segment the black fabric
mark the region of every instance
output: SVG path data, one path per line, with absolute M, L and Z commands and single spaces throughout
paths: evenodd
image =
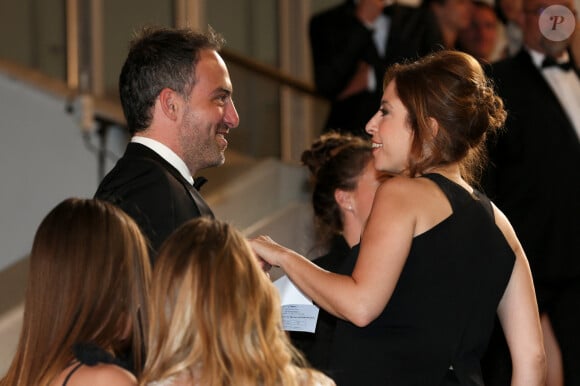
M 558 62 L 551 57 L 550 56 L 546 56 L 542 63 L 542 68 L 557 67 L 558 67 L 564 71 L 568 71 L 573 69 L 573 65 L 570 61 L 564 62 Z
M 333 348 L 333 341 L 337 318 L 323 309 L 320 308 L 315 333 L 299 332 L 291 332 L 290 335 L 292 342 L 298 349 L 304 353 L 307 360 L 313 367 L 322 371 L 332 377 L 329 367 L 329 358 Z M 313 260 L 315 264 L 331 272 L 337 272 L 341 271 L 343 266 L 346 265 L 353 267 L 356 260 L 356 254 L 353 254 L 345 239 L 341 235 L 337 235 L 333 239 L 328 253 L 320 257 Z
M 491 334 L 497 307 L 509 280 L 515 260 L 513 252 L 495 222 L 489 199 L 477 192 L 473 195 L 437 173 L 424 176 L 435 182 L 445 194 L 451 205 L 453 214 L 426 232 L 414 238 L 409 254 L 393 293 L 386 307 L 377 319 L 362 329 L 346 321 L 338 319 L 331 365 L 338 386 L 363 385 L 370 386 L 391 385 L 404 386 L 411 385 L 434 386 L 447 385 L 482 386 L 480 360 Z
M 87 343 L 79 343 L 74 345 L 72 349 L 75 357 L 79 362 L 67 375 L 62 386 L 66 386 L 74 373 L 83 365 L 91 366 L 95 366 L 99 364 L 113 364 L 128 370 L 130 371 L 129 367 L 127 363 L 115 357 L 95 344 Z
M 365 126 L 369 119 L 378 111 L 382 92 L 382 83 L 387 67 L 392 64 L 407 59 L 414 59 L 441 47 L 442 37 L 434 17 L 430 12 L 420 8 L 405 6 L 396 4 L 385 8 L 384 14 L 391 20 L 387 39 L 384 43 L 386 56 L 381 57 L 374 42 L 372 32 L 355 17 L 355 4 L 349 0 L 342 4 L 321 12 L 313 16 L 309 24 L 309 36 L 314 68 L 314 78 L 317 91 L 331 101 L 331 109 L 323 130 L 336 130 L 366 137 Z M 374 71 L 376 87 L 373 91 L 365 90 L 343 99 L 339 99 L 339 94 L 344 90 L 354 75 L 361 62 L 367 63 Z
M 580 225 L 580 142 L 571 121 L 548 83 L 526 49 L 522 49 L 515 57 L 503 60 L 488 68 L 488 76 L 494 81 L 498 94 L 503 100 L 508 113 L 505 129 L 497 138 L 491 138 L 489 145 L 490 160 L 482 185 L 485 192 L 506 215 L 515 229 L 530 264 L 540 311 L 549 316 L 562 352 L 566 385 L 580 385 L 580 326 L 580 245 L 578 239 Z M 490 386 L 510 386 L 511 359 L 499 324 L 495 336 L 484 359 L 486 380 Z M 579 68 L 570 55 L 574 71 L 578 74 Z
M 203 176 L 197 176 L 194 181 L 194 183 L 193 185 L 196 190 L 200 191 L 202 186 L 209 180 Z
M 580 281 L 580 245 L 577 241 L 580 230 L 580 170 L 580 142 L 572 123 L 550 87 L 526 50 L 522 50 L 516 56 L 494 64 L 489 70 L 489 75 L 493 80 L 508 112 L 505 128 L 497 138 L 491 138 L 489 144 L 490 161 L 482 184 L 484 191 L 507 216 L 514 228 L 529 260 L 537 291 L 540 296 L 544 286 L 572 280 Z
M 113 355 L 94 344 L 86 343 L 80 343 L 73 346 L 73 351 L 75 358 L 85 365 L 94 366 L 101 363 L 106 364 L 114 364 L 120 367 L 130 370 L 130 367 L 127 362 L 119 358 L 114 357 Z
M 213 213 L 200 194 L 176 169 L 150 148 L 138 143 L 129 143 L 123 156 L 101 182 L 95 194 L 95 198 L 106 200 L 118 206 L 135 220 L 150 243 L 150 256 L 153 264 L 159 248 L 164 240 L 179 226 L 190 219 L 201 216 L 214 217 Z

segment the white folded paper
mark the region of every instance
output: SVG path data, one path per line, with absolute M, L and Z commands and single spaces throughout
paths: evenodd
M 313 304 L 312 300 L 302 293 L 286 275 L 285 275 L 273 282 L 277 288 L 279 292 L 282 306 L 282 317 L 284 330 L 289 331 L 297 331 L 314 333 L 320 308 Z

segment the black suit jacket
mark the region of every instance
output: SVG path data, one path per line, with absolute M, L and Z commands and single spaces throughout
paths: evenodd
M 351 0 L 345 3 L 313 16 L 310 22 L 309 30 L 314 68 L 314 75 L 317 91 L 331 101 L 331 109 L 325 128 L 343 131 L 365 136 L 364 128 L 369 119 L 378 111 L 382 91 L 382 83 L 386 70 L 389 65 L 407 58 L 413 59 L 441 47 L 442 38 L 433 15 L 426 9 L 396 5 L 385 8 L 385 13 L 390 17 L 391 23 L 388 34 L 385 57 L 380 57 L 373 40 L 372 32 L 355 17 L 355 5 Z M 366 62 L 374 68 L 376 83 L 375 92 L 365 91 L 341 100 L 337 99 L 338 94 L 343 90 L 352 78 L 360 61 Z
M 123 156 L 105 177 L 98 188 L 95 197 L 111 202 L 121 208 L 135 220 L 150 243 L 151 260 L 153 261 L 162 243 L 172 231 L 188 220 L 203 215 L 214 216 L 201 196 L 183 177 L 178 171 L 154 151 L 143 145 L 136 143 L 129 143 Z
M 528 51 L 522 50 L 515 57 L 504 60 L 492 66 L 489 73 L 494 80 L 499 94 L 504 100 L 508 113 L 505 131 L 495 140 L 490 141 L 490 163 L 484 182 L 484 189 L 511 221 L 529 259 L 536 283 L 559 283 L 563 279 L 580 278 L 580 194 L 580 146 L 579 139 L 571 123 L 552 90 L 532 61 Z

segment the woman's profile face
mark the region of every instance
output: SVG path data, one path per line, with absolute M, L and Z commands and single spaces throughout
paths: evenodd
M 388 85 L 384 92 L 379 110 L 371 119 L 367 124 L 366 130 L 372 137 L 372 142 L 374 162 L 375 168 L 380 171 L 384 171 L 395 174 L 399 174 L 407 169 L 409 154 L 413 137 L 412 131 L 408 123 L 408 112 L 399 98 L 396 92 L 396 85 L 394 79 Z

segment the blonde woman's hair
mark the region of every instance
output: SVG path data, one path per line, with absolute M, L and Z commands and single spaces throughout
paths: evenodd
M 2 386 L 29 386 L 48 385 L 74 360 L 73 345 L 80 343 L 94 344 L 116 356 L 131 350 L 134 357 L 133 369 L 139 374 L 142 367 L 143 335 L 148 323 L 147 314 L 141 311 L 140 306 L 145 304 L 150 277 L 150 269 L 146 242 L 134 221 L 119 209 L 107 203 L 94 199 L 82 199 L 70 198 L 57 205 L 44 219 L 37 230 L 31 252 L 22 329 L 15 356 L 7 373 L 0 382 Z
M 289 342 L 281 324 L 281 309 L 277 291 L 260 267 L 245 238 L 236 230 L 226 223 L 206 218 L 200 218 L 189 221 L 172 234 L 161 247 L 154 269 L 151 294 L 150 311 L 153 315 L 148 340 L 148 354 L 141 384 L 153 384 L 172 378 L 186 378 L 192 384 L 205 386 L 246 385 L 307 385 L 324 378 L 316 371 L 303 369 L 304 360 Z

